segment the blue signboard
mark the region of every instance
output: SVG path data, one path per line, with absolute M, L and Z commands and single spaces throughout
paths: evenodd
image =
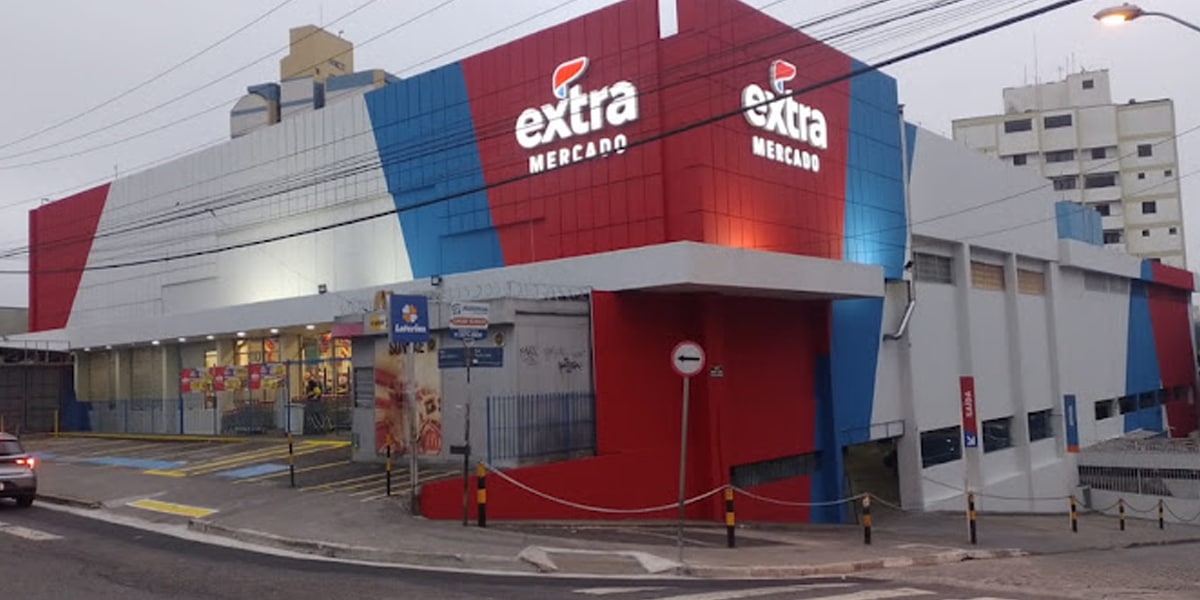
M 394 344 L 417 343 L 423 343 L 428 341 L 430 336 L 427 298 L 423 296 L 405 296 L 392 294 L 389 301 L 389 341 Z
M 457 329 L 450 329 L 452 339 L 467 341 L 478 341 L 484 339 L 487 333 L 486 329 Z
M 1078 419 L 1076 403 L 1076 396 L 1072 394 L 1064 395 L 1064 408 L 1066 431 L 1067 447 L 1067 451 L 1071 453 L 1077 453 L 1079 450 L 1079 442 Z
M 471 366 L 477 368 L 498 368 L 503 366 L 503 349 L 498 347 L 485 347 L 468 349 L 460 347 L 444 348 L 438 348 L 438 365 L 440 369 L 466 368 L 468 352 L 472 359 Z

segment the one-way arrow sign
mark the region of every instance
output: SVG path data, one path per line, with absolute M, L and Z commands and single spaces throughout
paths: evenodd
M 965 447 L 973 448 L 978 446 L 978 440 L 977 436 L 969 432 L 964 434 L 964 443 Z
M 705 365 L 705 353 L 699 344 L 691 341 L 685 341 L 678 344 L 672 352 L 672 366 L 677 373 L 684 377 L 691 377 L 702 371 Z

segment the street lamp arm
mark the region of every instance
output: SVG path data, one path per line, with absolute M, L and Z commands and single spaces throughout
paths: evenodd
M 1147 11 L 1143 11 L 1140 16 L 1156 16 L 1165 18 L 1198 32 L 1200 32 L 1200 27 L 1194 24 L 1170 14 L 1161 12 Z

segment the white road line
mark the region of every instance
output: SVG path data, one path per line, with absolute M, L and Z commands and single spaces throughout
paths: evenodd
M 740 600 L 746 598 L 803 592 L 824 588 L 850 587 L 858 584 L 844 583 L 831 583 L 829 584 L 819 584 L 797 585 L 711 592 L 655 598 L 652 600 Z M 841 594 L 805 597 L 805 600 L 884 600 L 917 596 L 931 595 L 935 592 L 912 588 L 895 588 L 891 589 L 867 590 Z
M 23 527 L 0 522 L 0 532 L 33 541 L 48 541 L 62 539 L 61 536 Z
M 857 592 L 827 596 L 813 597 L 805 600 L 883 600 L 916 596 L 932 595 L 935 592 L 912 588 L 897 588 L 895 589 L 865 590 Z
M 595 588 L 576 589 L 573 593 L 601 596 L 615 594 L 626 594 L 655 591 L 665 589 L 662 587 L 599 587 Z
M 822 583 L 818 584 L 812 584 L 751 588 L 698 593 L 655 598 L 651 600 L 738 600 L 746 598 L 801 592 L 812 590 L 823 589 L 852 587 L 858 584 L 848 583 Z M 823 596 L 821 599 L 814 598 L 808 600 L 824 600 Z M 868 597 L 861 600 L 873 600 Z M 883 595 L 880 599 L 888 597 Z

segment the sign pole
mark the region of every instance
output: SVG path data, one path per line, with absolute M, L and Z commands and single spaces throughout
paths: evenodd
M 407 385 L 409 389 L 410 427 L 411 434 L 409 448 L 410 470 L 410 510 L 413 515 L 419 514 L 419 508 L 417 504 L 418 464 L 419 412 L 416 405 L 417 395 L 415 357 L 417 346 L 414 342 L 409 348 L 410 352 L 406 358 L 408 376 Z
M 686 464 L 689 404 L 689 389 L 690 377 L 684 376 L 683 381 L 683 394 L 681 426 L 681 444 L 679 478 L 678 499 L 678 527 L 677 531 L 678 563 L 683 564 L 683 532 L 685 516 L 685 502 Z
M 675 346 L 671 354 L 672 367 L 682 379 L 683 389 L 681 420 L 681 443 L 679 473 L 677 543 L 678 553 L 678 562 L 683 565 L 683 531 L 686 514 L 686 463 L 689 409 L 690 379 L 702 371 L 705 363 L 705 355 L 703 350 L 696 342 L 684 341 Z

